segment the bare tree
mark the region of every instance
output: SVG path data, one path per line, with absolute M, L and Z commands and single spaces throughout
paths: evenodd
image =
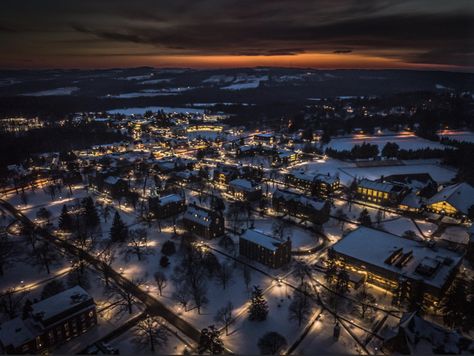
M 278 219 L 273 223 L 272 227 L 272 231 L 274 235 L 275 236 L 281 240 L 283 240 L 285 236 L 285 235 L 290 236 L 291 234 L 291 226 L 289 223 L 282 219 Z
M 98 269 L 101 273 L 104 280 L 106 287 L 107 285 L 108 287 L 111 276 L 111 268 L 113 263 L 116 259 L 116 254 L 111 243 L 108 242 L 105 246 L 103 250 L 98 254 L 97 258 L 101 261 L 101 265 Z
M 216 315 L 214 319 L 216 322 L 223 323 L 225 327 L 226 335 L 228 335 L 228 327 L 230 324 L 232 320 L 232 316 L 233 306 L 231 302 L 229 301 L 225 306 L 217 310 Z
M 130 290 L 120 287 L 113 283 L 110 283 L 108 287 L 105 288 L 105 294 L 107 298 L 111 300 L 111 309 L 116 311 L 116 315 L 120 316 L 125 313 L 132 314 L 133 310 L 133 305 L 137 302 L 133 294 Z M 134 280 L 132 282 L 138 285 L 142 283 L 140 281 Z
M 14 260 L 18 254 L 18 249 L 14 242 L 9 239 L 6 233 L 2 234 L 0 231 L 0 276 L 3 276 L 6 268 L 12 266 Z
M 134 330 L 134 336 L 133 341 L 140 349 L 144 346 L 148 346 L 151 353 L 155 352 L 156 348 L 162 347 L 166 345 L 168 341 L 169 333 L 167 329 L 163 325 L 163 320 L 157 317 L 153 317 L 147 314 L 146 318 L 138 323 Z
M 299 286 L 300 291 L 295 291 L 292 302 L 289 307 L 289 316 L 290 320 L 297 320 L 300 327 L 303 321 L 306 320 L 311 310 L 312 305 L 311 300 L 306 293 L 309 291 L 309 287 L 306 283 Z
M 157 287 L 159 291 L 159 295 L 162 296 L 162 293 L 165 288 L 166 288 L 167 284 L 167 279 L 166 275 L 162 272 L 161 271 L 157 271 L 154 275 L 154 277 Z
M 305 280 L 311 273 L 311 269 L 309 265 L 303 261 L 297 261 L 295 265 L 294 272 L 292 273 L 296 276 L 295 277 L 300 279 L 300 284 L 303 284 Z
M 59 257 L 53 246 L 46 242 L 41 242 L 35 249 L 31 255 L 32 259 L 31 262 L 35 265 L 37 265 L 46 270 L 47 274 L 50 274 L 50 268 L 59 262 Z
M 191 297 L 189 290 L 185 284 L 181 282 L 177 287 L 174 293 L 173 294 L 173 298 L 177 300 L 179 304 L 181 304 L 184 309 L 185 312 L 188 311 L 188 305 L 190 301 Z
M 364 284 L 359 291 L 355 296 L 356 299 L 359 303 L 359 307 L 362 319 L 364 319 L 368 310 L 370 309 L 371 305 L 375 303 L 376 302 L 376 298 L 369 292 L 368 287 Z
M 126 256 L 135 255 L 140 262 L 143 257 L 147 255 L 151 252 L 148 247 L 148 234 L 146 229 L 140 228 L 138 229 L 134 229 L 129 232 L 129 241 L 127 247 L 125 251 Z
M 222 286 L 225 291 L 227 284 L 231 281 L 233 273 L 233 269 L 231 265 L 227 263 L 225 263 L 221 265 L 221 266 L 218 270 L 216 275 L 218 283 Z
M 252 279 L 252 276 L 250 268 L 246 265 L 244 265 L 243 270 L 243 276 L 244 282 L 246 286 L 247 291 L 249 291 L 249 286 Z
M 11 319 L 15 318 L 18 314 L 22 307 L 22 301 L 28 293 L 15 290 L 15 288 L 8 288 L 4 293 L 0 294 L 0 310 Z
M 68 274 L 67 279 L 67 283 L 69 287 L 73 287 L 77 285 L 81 286 L 82 288 L 87 289 L 90 287 L 89 275 L 88 271 L 84 268 L 84 263 L 78 261 L 70 271 Z

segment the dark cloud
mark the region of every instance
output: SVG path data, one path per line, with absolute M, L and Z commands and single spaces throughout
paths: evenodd
M 127 53 L 127 45 L 134 54 L 137 48 L 143 53 L 157 53 L 161 55 L 233 55 L 264 56 L 297 55 L 305 53 L 324 53 L 346 55 L 370 55 L 382 58 L 392 58 L 409 63 L 473 66 L 472 57 L 474 50 L 474 12 L 470 0 L 460 0 L 449 2 L 442 0 L 288 0 L 257 1 L 253 0 L 203 0 L 199 1 L 179 0 L 170 1 L 150 0 L 133 1 L 119 0 L 68 0 L 19 1 L 6 0 L 4 15 L 0 14 L 0 22 L 14 25 L 0 25 L 0 32 L 9 32 L 9 28 L 20 28 L 27 26 L 37 29 L 38 43 L 51 44 L 51 51 L 69 53 L 81 56 L 103 56 L 106 49 L 112 53 Z

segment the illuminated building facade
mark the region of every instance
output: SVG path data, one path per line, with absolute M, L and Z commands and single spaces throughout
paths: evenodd
M 396 184 L 389 183 L 385 182 L 380 182 L 372 181 L 367 179 L 363 179 L 357 183 L 357 188 L 356 195 L 358 199 L 372 203 L 382 206 L 394 206 L 398 205 L 409 191 L 406 187 Z
M 293 171 L 285 177 L 285 181 L 288 185 L 302 190 L 314 196 L 324 199 L 338 191 L 340 187 L 340 181 L 339 177 L 321 174 L 315 174 L 302 171 Z
M 400 237 L 386 232 L 365 227 L 359 227 L 331 247 L 328 254 L 331 259 L 347 270 L 364 275 L 367 282 L 380 287 L 390 292 L 394 292 L 402 288 L 409 294 L 417 289 L 422 291 L 425 303 L 429 305 L 436 305 L 449 287 L 462 261 L 462 256 L 451 250 L 429 246 L 421 242 Z
M 429 199 L 426 205 L 426 210 L 443 215 L 464 218 L 469 214 L 469 210 L 474 204 L 474 188 L 470 185 L 466 183 L 460 183 L 446 187 Z
M 23 354 L 32 353 L 47 353 L 53 346 L 64 343 L 86 332 L 97 324 L 96 306 L 92 297 L 82 287 L 76 286 L 31 305 L 31 310 L 26 318 L 18 317 L 10 320 L 0 325 L 0 349 L 7 353 L 19 353 Z

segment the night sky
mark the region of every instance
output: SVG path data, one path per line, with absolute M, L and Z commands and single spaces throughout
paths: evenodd
M 474 0 L 363 1 L 335 0 L 213 0 L 193 1 L 179 0 L 157 1 L 47 0 L 2 0 L 0 15 L 0 68 L 96 68 L 141 66 L 210 68 L 256 66 L 312 67 L 319 68 L 400 68 L 474 71 Z

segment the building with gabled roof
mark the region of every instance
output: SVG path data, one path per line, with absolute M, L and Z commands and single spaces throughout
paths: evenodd
M 235 198 L 241 200 L 252 201 L 260 199 L 262 196 L 262 189 L 261 185 L 250 180 L 246 179 L 239 178 L 233 180 L 229 182 L 228 187 L 228 192 Z
M 302 170 L 295 170 L 285 176 L 285 182 L 291 186 L 300 189 L 313 195 L 322 198 L 326 198 L 331 195 L 335 192 L 340 188 L 340 177 L 317 173 L 306 172 Z
M 427 201 L 426 208 L 427 210 L 438 214 L 464 218 L 468 215 L 469 210 L 474 204 L 474 187 L 473 187 L 467 183 L 459 183 L 457 184 L 451 185 L 444 188 L 437 193 Z
M 272 196 L 272 206 L 275 211 L 288 214 L 295 217 L 304 219 L 319 224 L 323 224 L 329 220 L 330 206 L 328 202 L 323 200 L 320 200 L 287 190 L 283 190 L 277 189 Z
M 404 314 L 397 326 L 384 328 L 381 333 L 384 338 L 383 348 L 387 353 L 414 354 L 421 354 L 426 355 L 433 354 L 460 354 L 464 351 L 470 354 L 474 353 L 474 341 L 453 330 L 448 330 L 442 327 L 424 319 L 415 312 Z

